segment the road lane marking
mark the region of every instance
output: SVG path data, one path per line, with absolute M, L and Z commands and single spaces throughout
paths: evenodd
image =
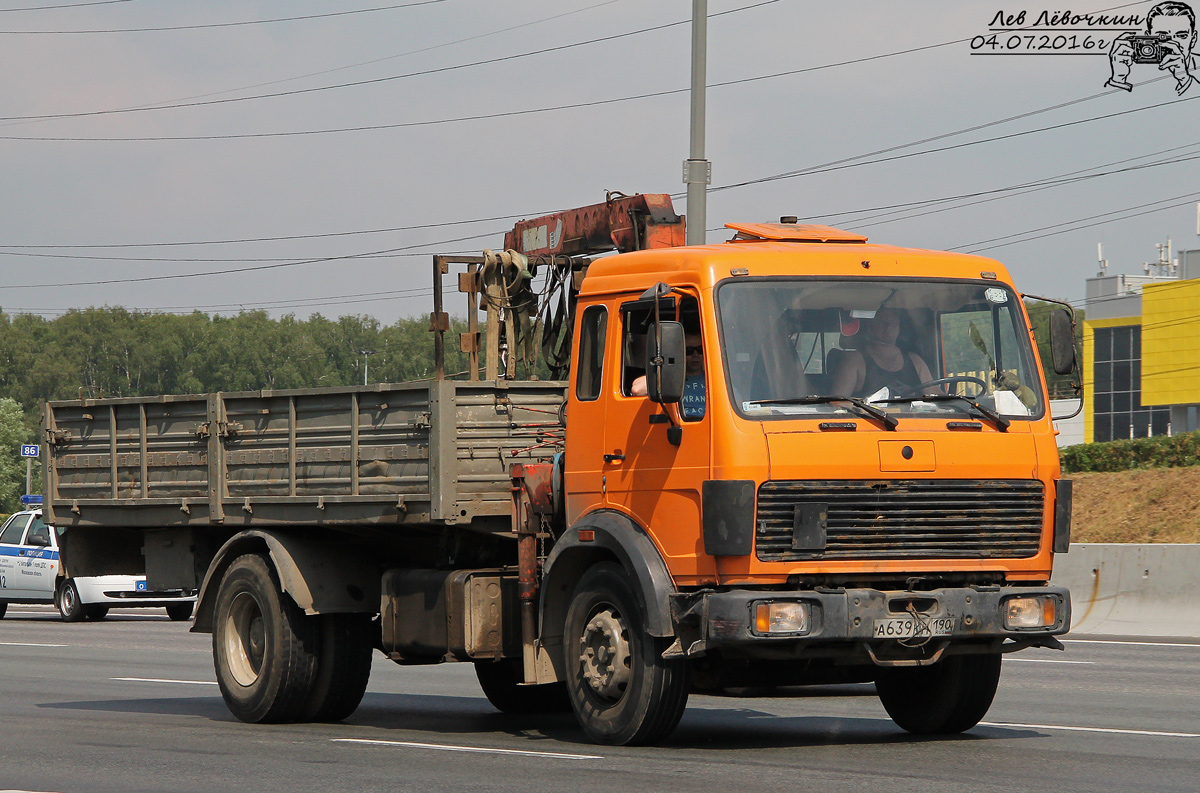
M 114 681 L 129 682 L 139 682 L 156 683 L 179 684 L 206 685 L 219 685 L 214 681 L 181 680 L 175 679 L 139 678 L 133 677 L 116 677 L 109 679 Z
M 1188 643 L 1152 642 L 1130 641 L 1091 640 L 1075 639 L 1066 639 L 1065 643 L 1083 643 L 1109 645 L 1145 646 L 1162 647 L 1191 648 L 1200 648 L 1200 644 Z
M 1149 731 L 1109 728 L 1071 726 L 985 722 L 979 722 L 979 726 L 986 726 L 1071 731 L 1105 733 L 1160 737 L 1200 738 L 1200 734 L 1157 731 Z
M 5 646 L 39 647 L 56 648 L 68 647 L 68 645 L 62 644 L 37 643 L 15 642 L 0 642 L 0 645 Z M 4 791 L 0 791 L 0 793 L 4 793 Z
M 1067 664 L 1083 664 L 1087 665 L 1094 664 L 1097 662 L 1091 661 L 1065 660 L 1057 659 L 1044 659 L 1022 658 L 1006 658 L 1005 663 L 1013 662 L 1032 663 Z
M 333 742 L 431 749 L 437 750 L 461 752 L 516 755 L 575 760 L 599 760 L 607 758 L 601 756 L 534 751 L 452 745 L 447 745 L 413 742 L 345 738 L 343 739 L 329 739 Z

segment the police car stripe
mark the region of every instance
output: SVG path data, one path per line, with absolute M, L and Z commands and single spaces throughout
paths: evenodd
M 30 550 L 17 546 L 0 546 L 0 556 L 9 556 L 27 559 L 42 559 L 55 560 L 59 559 L 59 552 L 51 549 Z

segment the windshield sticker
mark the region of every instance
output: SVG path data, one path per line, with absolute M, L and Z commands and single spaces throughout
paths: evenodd
M 999 304 L 1007 303 L 1008 299 L 1007 291 L 1000 288 L 989 288 L 985 290 L 985 296 L 986 300 L 992 303 Z

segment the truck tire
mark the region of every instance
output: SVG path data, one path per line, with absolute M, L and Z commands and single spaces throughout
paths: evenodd
M 192 616 L 194 605 L 191 601 L 187 602 L 175 603 L 170 604 L 165 607 L 166 612 L 170 620 L 175 621 L 186 621 Z
M 315 685 L 318 651 L 317 621 L 304 614 L 282 590 L 267 559 L 257 554 L 247 554 L 236 559 L 225 572 L 217 595 L 213 636 L 213 654 L 217 680 L 222 696 L 233 715 L 247 723 L 276 723 L 294 720 L 302 714 Z
M 8 604 L 6 601 L 0 601 L 0 620 L 5 616 L 7 610 Z
M 75 583 L 70 579 L 66 579 L 60 586 L 57 605 L 62 619 L 67 622 L 80 622 L 87 618 L 87 609 L 82 603 Z
M 926 667 L 892 668 L 881 670 L 876 677 L 876 688 L 884 708 L 895 723 L 904 730 L 918 734 L 948 734 L 959 733 L 974 727 L 988 711 L 997 689 L 1001 668 L 1001 654 L 951 656 L 936 664 Z
M 644 630 L 645 620 L 629 577 L 619 564 L 605 562 L 594 565 L 580 578 L 565 620 L 564 647 L 567 688 L 576 717 L 588 738 L 597 743 L 620 745 L 650 745 L 663 739 L 677 726 L 685 708 L 690 687 L 687 662 L 661 658 L 671 640 L 651 636 Z
M 518 660 L 503 660 L 499 661 L 475 661 L 475 671 L 482 690 L 490 703 L 499 711 L 509 714 L 567 713 L 572 709 L 566 686 L 563 682 L 535 685 L 522 685 L 523 675 L 522 661 Z
M 360 704 L 369 680 L 373 650 L 371 616 L 364 614 L 334 614 L 317 617 L 320 636 L 320 646 L 314 684 L 299 720 L 317 722 L 337 722 L 348 718 Z

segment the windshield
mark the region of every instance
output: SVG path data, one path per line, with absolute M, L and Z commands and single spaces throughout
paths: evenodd
M 846 405 L 811 397 L 850 397 L 896 414 L 979 414 L 979 409 L 1011 419 L 1040 418 L 1043 409 L 1040 384 L 1017 296 L 1010 288 L 993 282 L 912 281 L 889 279 L 797 279 L 727 280 L 718 291 L 718 308 L 724 357 L 734 406 L 745 416 L 755 418 L 819 416 L 850 412 Z

